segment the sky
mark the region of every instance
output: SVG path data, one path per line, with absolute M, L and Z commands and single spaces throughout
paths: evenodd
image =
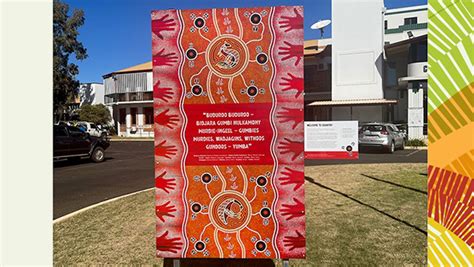
M 146 62 L 151 60 L 151 23 L 150 14 L 151 10 L 164 9 L 189 9 L 235 7 L 243 7 L 289 5 L 304 5 L 305 40 L 320 38 L 320 32 L 309 28 L 313 23 L 320 20 L 331 19 L 331 0 L 229 0 L 225 1 L 211 0 L 126 0 L 62 0 L 70 6 L 70 12 L 74 9 L 82 9 L 85 14 L 85 23 L 79 30 L 79 39 L 87 49 L 88 57 L 81 61 L 71 60 L 80 67 L 77 78 L 81 83 L 92 82 L 102 83 L 102 76 L 111 72 Z M 385 7 L 394 8 L 426 4 L 426 0 L 385 0 Z M 331 25 L 325 29 L 324 38 L 331 37 Z

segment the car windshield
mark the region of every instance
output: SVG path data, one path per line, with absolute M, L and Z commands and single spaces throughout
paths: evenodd
M 364 126 L 363 126 L 361 130 L 364 131 L 376 132 L 380 132 L 386 130 L 385 126 L 381 125 L 366 125 Z

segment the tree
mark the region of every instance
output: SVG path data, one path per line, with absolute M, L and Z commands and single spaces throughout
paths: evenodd
M 110 113 L 108 109 L 105 105 L 101 104 L 96 104 L 98 105 L 86 105 L 82 106 L 79 112 L 79 117 L 81 121 L 94 122 L 92 123 L 99 124 L 107 124 L 111 121 L 111 117 Z
M 66 109 L 66 104 L 72 101 L 76 95 L 79 84 L 75 77 L 79 72 L 78 66 L 69 62 L 70 56 L 74 55 L 77 60 L 82 60 L 87 58 L 87 51 L 81 42 L 77 40 L 79 34 L 78 30 L 84 23 L 84 11 L 76 9 L 69 16 L 69 6 L 59 0 L 54 0 L 53 7 L 53 104 L 54 112 L 56 119 L 61 119 Z

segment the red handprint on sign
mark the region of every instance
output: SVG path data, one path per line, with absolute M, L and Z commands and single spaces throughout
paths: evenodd
M 304 172 L 293 170 L 287 167 L 285 167 L 285 171 L 282 171 L 281 174 L 286 175 L 278 179 L 280 180 L 282 185 L 286 185 L 293 184 L 295 185 L 293 189 L 295 191 L 299 188 L 304 184 Z
M 163 36 L 162 36 L 161 32 L 166 31 L 173 31 L 176 25 L 178 25 L 174 21 L 174 19 L 170 18 L 168 20 L 169 14 L 167 14 L 162 17 L 158 19 L 154 20 L 152 20 L 152 32 L 154 32 L 157 36 L 159 38 L 163 40 Z
M 290 220 L 294 218 L 304 216 L 305 212 L 304 206 L 302 202 L 295 198 L 293 198 L 293 201 L 297 204 L 282 204 L 281 214 L 284 216 L 289 216 L 285 219 Z
M 157 250 L 165 252 L 177 253 L 179 249 L 181 249 L 183 243 L 179 241 L 182 239 L 180 237 L 172 238 L 167 238 L 168 234 L 168 231 L 167 231 L 160 236 L 156 238 L 156 246 Z
M 175 52 L 168 53 L 164 53 L 164 48 L 162 48 L 157 54 L 153 56 L 153 65 L 156 66 L 170 66 L 178 61 L 178 57 Z
M 171 88 L 158 87 L 160 86 L 160 81 L 156 81 L 158 82 L 154 85 L 153 96 L 155 99 L 159 99 L 165 102 L 169 102 L 167 101 L 172 99 L 173 92 Z
M 155 116 L 154 121 L 159 124 L 163 126 L 165 126 L 170 129 L 174 129 L 173 128 L 172 126 L 176 126 L 178 121 L 179 121 L 178 116 L 179 115 L 171 115 L 167 114 L 169 111 L 169 109 L 166 109 L 166 110 L 162 112 Z
M 171 192 L 168 190 L 174 190 L 176 183 L 174 178 L 164 178 L 164 176 L 166 173 L 166 171 L 165 171 L 159 175 L 155 178 L 155 187 L 161 189 L 167 193 Z
M 176 217 L 170 213 L 177 211 L 174 205 L 170 205 L 170 201 L 167 202 L 161 205 L 157 205 L 155 208 L 156 216 L 163 222 L 165 222 L 164 218 L 165 216 L 172 217 Z
M 176 155 L 177 151 L 178 151 L 175 145 L 168 145 L 170 146 L 164 145 L 166 142 L 166 140 L 164 140 L 156 146 L 155 147 L 155 156 L 159 156 L 171 159 L 170 155 L 171 156 Z
M 305 246 L 305 237 L 297 230 L 295 230 L 296 234 L 296 236 L 285 236 L 283 241 L 285 247 L 289 247 L 289 251 L 293 251 L 296 248 L 304 248 Z
M 296 8 L 294 8 L 294 10 L 295 16 L 281 16 L 282 20 L 279 21 L 280 27 L 281 28 L 285 29 L 286 28 L 285 32 L 288 32 L 295 29 L 303 29 L 303 19 Z
M 291 159 L 291 160 L 295 160 L 299 155 L 303 153 L 304 149 L 304 145 L 303 142 L 301 142 L 293 141 L 288 138 L 284 138 L 284 141 L 280 142 L 280 144 L 277 148 L 282 150 L 281 153 L 284 154 L 292 153 L 293 155 Z
M 293 123 L 292 129 L 295 129 L 297 125 L 303 122 L 303 117 L 301 113 L 300 109 L 289 108 L 283 107 L 283 111 L 278 112 L 276 117 L 280 119 L 279 121 L 280 123 L 284 123 L 292 121 Z
M 283 61 L 287 60 L 291 58 L 295 58 L 296 60 L 294 65 L 297 66 L 301 60 L 303 56 L 303 49 L 304 49 L 303 45 L 294 45 L 286 41 L 283 43 L 287 46 L 285 47 L 279 47 L 279 50 L 278 55 L 285 55 L 282 59 Z
M 283 91 L 295 90 L 297 91 L 295 97 L 296 98 L 297 98 L 303 93 L 304 89 L 304 78 L 297 77 L 290 73 L 286 73 L 289 77 L 290 78 L 282 77 L 282 80 L 284 80 L 279 83 L 280 86 L 284 86 Z

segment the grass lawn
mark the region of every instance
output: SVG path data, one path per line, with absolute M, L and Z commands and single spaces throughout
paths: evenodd
M 290 266 L 342 265 L 426 265 L 426 164 L 360 164 L 354 165 L 320 166 L 306 167 L 305 172 L 306 177 L 307 255 L 307 260 L 290 260 Z M 113 264 L 162 265 L 162 260 L 155 258 L 153 191 L 139 194 L 91 209 L 54 225 L 54 263 L 60 265 L 83 264 Z M 276 266 L 281 266 L 281 261 L 276 261 Z

